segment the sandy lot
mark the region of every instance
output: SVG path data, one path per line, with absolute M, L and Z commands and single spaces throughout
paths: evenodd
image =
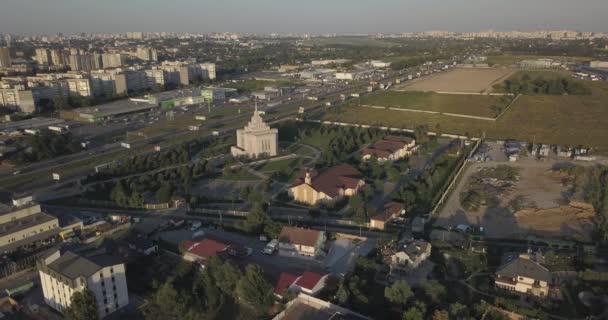
M 509 77 L 514 71 L 509 69 L 487 68 L 456 68 L 449 71 L 437 74 L 427 78 L 407 82 L 397 90 L 414 91 L 456 92 L 482 93 L 492 92 L 492 85 Z
M 523 158 L 520 162 L 509 164 L 520 169 L 520 178 L 515 184 L 513 190 L 501 196 L 501 205 L 491 208 L 483 206 L 475 212 L 468 212 L 460 206 L 460 194 L 464 189 L 469 177 L 481 167 L 494 167 L 501 163 L 495 162 L 470 164 L 456 188 L 449 198 L 445 206 L 438 216 L 436 224 L 443 226 L 455 226 L 459 224 L 466 224 L 484 227 L 487 237 L 496 238 L 524 238 L 528 235 L 532 235 L 591 241 L 590 236 L 593 229 L 593 209 L 587 206 L 578 204 L 568 204 L 565 198 L 568 187 L 560 184 L 560 177 L 550 171 L 553 161 L 542 162 Z M 519 211 L 515 212 L 506 204 L 510 201 L 517 198 L 523 199 L 523 206 Z

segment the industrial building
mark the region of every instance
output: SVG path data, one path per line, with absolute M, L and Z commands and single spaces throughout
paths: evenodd
M 33 244 L 39 241 L 44 241 L 50 238 L 54 238 L 59 233 L 59 224 L 57 218 L 43 212 L 40 205 L 33 205 L 29 204 L 21 207 L 11 208 L 0 215 L 0 252 L 10 252 L 25 246 Z

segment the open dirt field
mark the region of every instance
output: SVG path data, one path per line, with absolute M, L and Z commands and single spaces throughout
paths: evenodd
M 471 175 L 480 168 L 498 166 L 497 162 L 471 164 L 450 196 L 445 206 L 438 216 L 436 224 L 447 227 L 465 224 L 484 227 L 487 238 L 523 238 L 529 235 L 552 237 L 589 241 L 593 227 L 593 208 L 579 204 L 568 204 L 565 198 L 568 187 L 562 184 L 559 176 L 549 170 L 554 163 L 550 161 L 544 162 L 528 159 L 524 159 L 520 162 L 509 164 L 519 170 L 519 178 L 510 190 L 501 194 L 498 205 L 492 207 L 482 206 L 478 210 L 469 212 L 460 206 L 460 194 L 464 191 Z M 511 203 L 519 198 L 519 204 L 515 210 Z
M 505 79 L 511 75 L 513 71 L 509 69 L 487 68 L 456 68 L 449 71 L 434 75 L 427 78 L 407 82 L 396 90 L 413 91 L 457 92 L 482 93 L 492 92 L 492 85 Z

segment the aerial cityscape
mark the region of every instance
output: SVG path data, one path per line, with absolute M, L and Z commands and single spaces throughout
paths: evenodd
M 357 1 L 172 1 L 32 1 L 5 0 L 0 9 L 0 319 L 273 320 L 389 320 L 608 319 L 608 41 L 607 2 L 591 0 L 584 4 L 559 0 Z

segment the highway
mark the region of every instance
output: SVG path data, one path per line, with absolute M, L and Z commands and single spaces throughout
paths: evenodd
M 21 172 L 20 176 L 30 176 L 35 178 L 20 184 L 5 189 L 16 194 L 23 193 L 34 193 L 48 191 L 77 182 L 81 178 L 93 172 L 93 165 L 83 167 L 80 171 L 72 168 L 81 166 L 83 161 L 94 161 L 97 157 L 112 158 L 119 158 L 129 151 L 116 142 L 101 145 L 81 152 L 31 164 L 17 168 Z M 281 99 L 282 104 L 270 106 L 261 106 L 259 110 L 267 112 L 267 121 L 273 122 L 295 117 L 298 113 L 297 107 L 304 104 L 311 104 L 310 100 L 298 93 Z M 245 113 L 213 121 L 206 121 L 201 128 L 201 137 L 212 137 L 214 128 L 222 128 L 217 130 L 222 135 L 228 134 L 242 126 L 250 116 L 250 111 Z M 356 85 L 332 84 L 313 88 L 307 95 L 316 96 L 320 101 L 334 96 L 333 104 L 340 103 L 339 94 L 365 89 L 369 85 L 368 81 Z M 139 150 L 138 154 L 153 152 L 153 146 L 165 140 L 182 137 L 193 132 L 185 128 L 172 132 L 130 142 L 131 149 L 139 149 L 150 146 L 143 151 Z M 378 76 L 367 80 L 385 84 L 392 82 L 398 78 L 402 78 L 404 74 L 412 73 L 419 70 L 417 67 L 397 72 L 388 72 L 382 77 Z M 57 169 L 72 169 L 70 173 L 61 177 L 61 183 L 52 180 L 50 173 Z M 0 174 L 0 186 L 17 177 L 10 173 Z M 323 106 L 322 102 L 306 108 L 306 113 Z M 275 111 L 279 112 L 287 108 L 293 108 L 293 110 L 277 116 L 271 115 Z M 123 127 L 131 130 L 141 128 L 137 123 L 134 128 L 124 123 Z M 48 174 L 48 178 L 43 177 L 44 173 Z

